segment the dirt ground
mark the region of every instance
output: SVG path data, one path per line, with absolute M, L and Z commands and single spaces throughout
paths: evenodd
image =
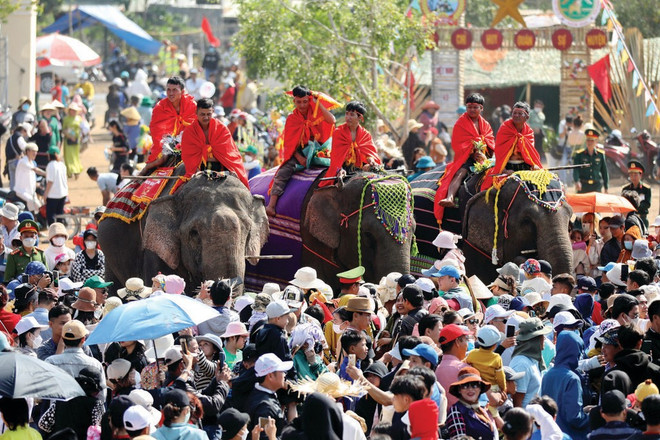
M 85 151 L 81 153 L 81 161 L 85 170 L 91 166 L 95 166 L 101 172 L 108 172 L 109 164 L 104 155 L 104 148 L 110 144 L 111 137 L 108 131 L 102 128 L 104 113 L 106 109 L 105 94 L 96 92 L 95 101 L 95 107 L 96 125 L 92 131 L 93 141 Z M 92 210 L 102 203 L 100 191 L 94 182 L 88 178 L 84 171 L 77 180 L 69 180 L 69 196 L 72 206 L 81 206 L 88 207 Z M 652 205 L 649 214 L 649 221 L 653 221 L 656 215 L 660 215 L 660 186 L 652 185 L 653 196 Z M 624 179 L 620 178 L 610 182 L 610 193 L 619 194 L 621 189 L 627 183 Z M 573 192 L 575 187 L 570 187 L 568 191 Z

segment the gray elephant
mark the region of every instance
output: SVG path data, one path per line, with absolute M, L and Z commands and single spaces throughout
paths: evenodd
M 204 280 L 239 276 L 244 278 L 246 255 L 258 255 L 269 234 L 269 230 L 263 197 L 253 195 L 235 176 L 226 174 L 213 178 L 198 173 L 171 195 L 165 195 L 153 201 L 142 219 L 129 224 L 116 218 L 106 217 L 99 223 L 99 242 L 106 256 L 106 278 L 115 282 L 115 289 L 122 286 L 129 277 L 142 277 L 148 285 L 152 277 L 158 273 L 176 273 L 186 280 L 187 290 L 193 290 Z M 167 194 L 174 184 L 171 180 L 161 194 Z M 177 174 L 181 174 L 183 170 L 177 168 Z
M 257 291 L 268 280 L 285 286 L 300 266 L 310 266 L 316 269 L 318 277 L 332 286 L 335 291 L 339 288 L 337 274 L 360 264 L 365 267 L 364 280 L 377 283 L 384 276 L 391 272 L 408 273 L 410 266 L 410 249 L 415 227 L 414 219 L 407 203 L 411 203 L 411 194 L 409 186 L 400 176 L 390 176 L 386 181 L 376 182 L 376 196 L 374 200 L 373 186 L 367 182 L 387 176 L 370 173 L 358 173 L 341 185 L 317 189 L 319 173 L 308 170 L 309 183 L 303 187 L 296 179 L 303 179 L 306 174 L 294 175 L 295 186 L 290 183 L 278 204 L 278 216 L 271 219 L 271 235 L 262 253 L 266 255 L 273 254 L 291 254 L 293 259 L 282 261 L 263 260 L 255 267 L 247 267 L 246 286 Z M 250 180 L 252 193 L 267 195 L 267 188 L 272 177 L 267 172 Z M 299 200 L 297 214 L 280 215 L 280 207 L 288 196 Z M 401 215 L 390 215 L 396 212 Z
M 487 201 L 485 191 L 479 193 L 470 199 L 465 210 L 463 222 L 463 244 L 462 249 L 466 258 L 465 264 L 468 275 L 475 274 L 486 283 L 497 277 L 495 269 L 506 262 L 533 258 L 547 260 L 552 266 L 554 274 L 572 273 L 572 248 L 568 232 L 568 227 L 573 209 L 565 202 L 555 210 L 543 206 L 528 195 L 524 189 L 516 180 L 508 179 L 502 187 L 497 199 L 498 207 L 498 228 L 496 252 L 498 266 L 492 264 L 492 254 L 495 229 L 494 208 L 496 190 L 492 188 Z

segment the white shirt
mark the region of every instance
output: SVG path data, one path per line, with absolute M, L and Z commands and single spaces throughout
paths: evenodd
M 27 156 L 23 156 L 18 162 L 16 170 L 16 182 L 14 187 L 16 194 L 24 200 L 30 200 L 34 197 L 36 190 L 36 174 L 34 170 L 36 166 Z
M 199 94 L 199 90 L 205 82 L 202 78 L 198 77 L 194 80 L 191 78 L 187 79 L 185 83 L 186 91 L 196 100 L 200 99 L 201 95 Z
M 51 199 L 60 199 L 66 197 L 68 194 L 68 187 L 66 166 L 63 162 L 53 160 L 48 163 L 46 170 L 46 178 L 47 182 L 52 182 L 52 185 L 47 197 Z

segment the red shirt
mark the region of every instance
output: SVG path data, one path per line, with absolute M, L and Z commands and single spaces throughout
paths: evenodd
M 11 334 L 15 327 L 18 322 L 20 321 L 21 317 L 20 315 L 9 312 L 1 308 L 0 313 L 0 331 L 5 331 L 9 334 Z

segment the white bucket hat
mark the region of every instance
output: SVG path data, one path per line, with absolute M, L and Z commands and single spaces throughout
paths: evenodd
M 448 231 L 441 231 L 435 238 L 432 243 L 435 247 L 449 249 L 457 249 L 456 243 L 461 237 L 452 233 Z
M 302 267 L 295 272 L 294 279 L 289 283 L 302 289 L 311 289 L 313 288 L 318 289 L 325 283 L 317 278 L 317 274 L 316 270 L 310 267 Z
M 274 294 L 280 292 L 280 286 L 276 283 L 265 283 L 263 287 L 261 293 L 269 296 L 272 298 Z
M 1 216 L 14 221 L 18 219 L 19 209 L 15 204 L 10 203 L 6 203 L 0 211 Z

